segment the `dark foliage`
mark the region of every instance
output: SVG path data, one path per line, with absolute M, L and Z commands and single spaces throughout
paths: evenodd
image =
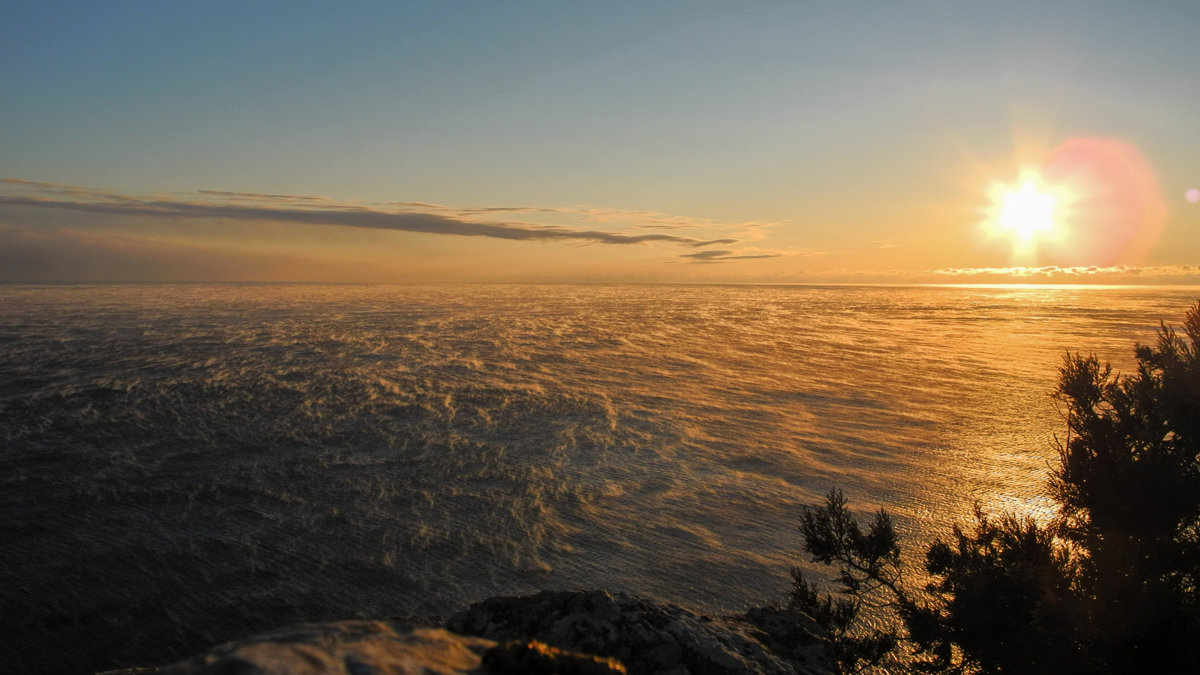
M 1080 607 L 1072 586 L 1077 566 L 1066 547 L 1033 521 L 1010 516 L 992 519 L 976 506 L 974 530 L 967 532 L 956 526 L 950 541 L 936 541 L 926 553 L 926 569 L 935 579 L 927 587 L 932 601 L 908 618 L 907 626 L 918 653 L 926 656 L 923 666 L 932 671 L 980 670 L 984 672 L 1049 673 L 1093 672 L 1076 629 Z
M 1165 670 L 1197 656 L 1200 559 L 1200 353 L 1200 303 L 1189 310 L 1184 323 L 1185 338 L 1163 324 L 1155 346 L 1137 345 L 1137 373 L 1120 379 L 1093 357 L 1069 356 L 1061 372 L 1059 395 L 1067 410 L 1067 437 L 1059 446 L 1060 461 L 1050 480 L 1050 493 L 1061 505 L 1054 531 L 1079 552 L 1078 592 L 1088 600 L 1085 630 L 1095 644 L 1095 653 L 1116 671 Z
M 858 630 L 855 625 L 863 603 L 878 604 L 908 601 L 902 586 L 900 551 L 896 534 L 888 515 L 881 509 L 865 534 L 846 507 L 846 500 L 840 489 L 829 492 L 825 506 L 804 507 L 801 526 L 807 549 L 817 562 L 840 565 L 838 579 L 842 597 L 822 596 L 807 582 L 799 568 L 792 568 L 793 584 L 789 598 L 789 608 L 806 612 L 830 633 L 835 660 L 843 670 L 855 670 L 861 665 L 876 664 L 895 648 L 898 635 L 894 630 Z
M 1136 345 L 1137 372 L 1121 378 L 1092 356 L 1066 355 L 1056 396 L 1063 406 L 1067 429 L 1048 488 L 1060 509 L 1049 527 L 1010 515 L 992 519 L 977 504 L 973 529 L 955 527 L 949 540 L 937 540 L 925 554 L 925 567 L 934 580 L 918 591 L 905 587 L 898 539 L 886 513 L 880 510 L 865 533 L 849 511 L 841 491 L 831 490 L 825 504 L 805 508 L 800 525 L 812 560 L 837 567 L 838 597 L 818 594 L 795 568 L 790 605 L 813 615 L 834 637 L 840 667 L 847 672 L 881 661 L 896 644 L 910 645 L 917 669 L 935 672 L 1023 673 L 1093 673 L 1189 672 L 1200 660 L 1200 306 L 1188 309 L 1183 337 L 1164 324 L 1154 346 Z M 863 604 L 894 609 L 895 629 L 867 631 L 856 624 Z

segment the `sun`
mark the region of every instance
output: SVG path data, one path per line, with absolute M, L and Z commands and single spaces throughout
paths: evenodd
M 1051 189 L 1037 174 L 1025 173 L 1015 185 L 993 184 L 991 191 L 992 203 L 987 224 L 991 236 L 1009 240 L 1016 258 L 1027 259 L 1033 257 L 1040 242 L 1060 240 L 1063 235 L 1063 216 L 1064 196 L 1061 190 Z
M 1054 217 L 1058 200 L 1052 195 L 1042 192 L 1031 182 L 1025 182 L 1016 190 L 1008 191 L 1001 195 L 997 217 L 997 224 L 1002 228 L 1010 231 L 1022 241 L 1029 241 L 1041 234 L 1050 232 L 1054 225 Z

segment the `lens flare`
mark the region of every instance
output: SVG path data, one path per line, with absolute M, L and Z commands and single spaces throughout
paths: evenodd
M 990 192 L 992 202 L 985 225 L 990 238 L 1007 240 L 1013 249 L 1010 265 L 1106 266 L 1139 263 L 1157 241 L 1165 219 L 1165 205 L 1153 170 L 1133 145 L 1115 138 L 1073 138 L 1059 145 L 1039 168 L 1025 168 L 1016 184 L 993 183 Z
M 1051 155 L 1041 173 L 1048 182 L 1060 186 L 1072 196 L 1071 208 L 1060 219 L 1065 230 L 1062 239 L 1048 243 L 1043 252 L 1047 262 L 1060 265 L 1099 265 L 1132 264 L 1140 262 L 1158 240 L 1165 218 L 1165 204 L 1153 170 L 1134 146 L 1118 139 L 1098 138 L 1078 138 L 1065 141 Z

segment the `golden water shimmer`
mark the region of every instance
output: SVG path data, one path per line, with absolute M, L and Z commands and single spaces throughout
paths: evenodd
M 48 652 L 80 665 L 136 654 L 178 656 L 251 631 L 297 621 L 448 613 L 482 597 L 552 588 L 607 587 L 716 611 L 767 603 L 785 592 L 788 566 L 802 561 L 799 510 L 837 485 L 864 511 L 886 505 L 908 536 L 909 551 L 969 516 L 973 501 L 1043 516 L 1048 503 L 1039 496 L 1055 434 L 1063 428 L 1050 397 L 1064 351 L 1093 351 L 1127 369 L 1135 340 L 1150 340 L 1160 319 L 1177 320 L 1198 291 L 1175 288 L 422 285 L 416 286 L 208 285 L 0 286 L 0 588 L 5 589 L 4 636 L 37 634 Z

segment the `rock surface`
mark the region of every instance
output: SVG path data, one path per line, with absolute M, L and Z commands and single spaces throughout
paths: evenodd
M 401 675 L 480 673 L 483 654 L 497 643 L 481 638 L 455 635 L 445 630 L 378 621 L 347 621 L 338 623 L 306 624 L 262 633 L 247 639 L 224 644 L 189 659 L 160 669 L 143 671 L 160 675 Z
M 622 593 L 591 592 L 544 592 L 532 596 L 488 599 L 451 618 L 446 629 L 421 627 L 401 621 L 348 621 L 287 627 L 215 647 L 204 653 L 166 667 L 127 669 L 101 675 L 440 675 L 490 673 L 581 675 L 655 674 L 688 675 L 760 674 L 765 675 L 822 675 L 833 672 L 828 645 L 815 621 L 802 613 L 776 609 L 754 609 L 743 616 L 715 618 Z
M 741 617 L 710 618 L 676 606 L 656 603 L 626 594 L 592 591 L 584 592 L 544 592 L 532 596 L 488 599 L 451 618 L 446 627 L 457 633 L 498 640 L 535 639 L 556 647 L 620 659 L 632 675 L 644 673 L 703 674 L 817 675 L 833 672 L 829 647 L 815 621 L 800 612 L 772 609 L 756 609 Z
M 373 621 L 347 621 L 341 622 L 300 625 L 256 635 L 248 639 L 224 644 L 199 655 L 166 667 L 135 668 L 107 671 L 98 675 L 438 675 L 494 674 L 626 675 L 626 668 L 614 659 L 562 650 L 534 640 L 517 640 L 502 644 L 482 638 L 457 635 L 440 628 L 425 628 L 391 622 Z

